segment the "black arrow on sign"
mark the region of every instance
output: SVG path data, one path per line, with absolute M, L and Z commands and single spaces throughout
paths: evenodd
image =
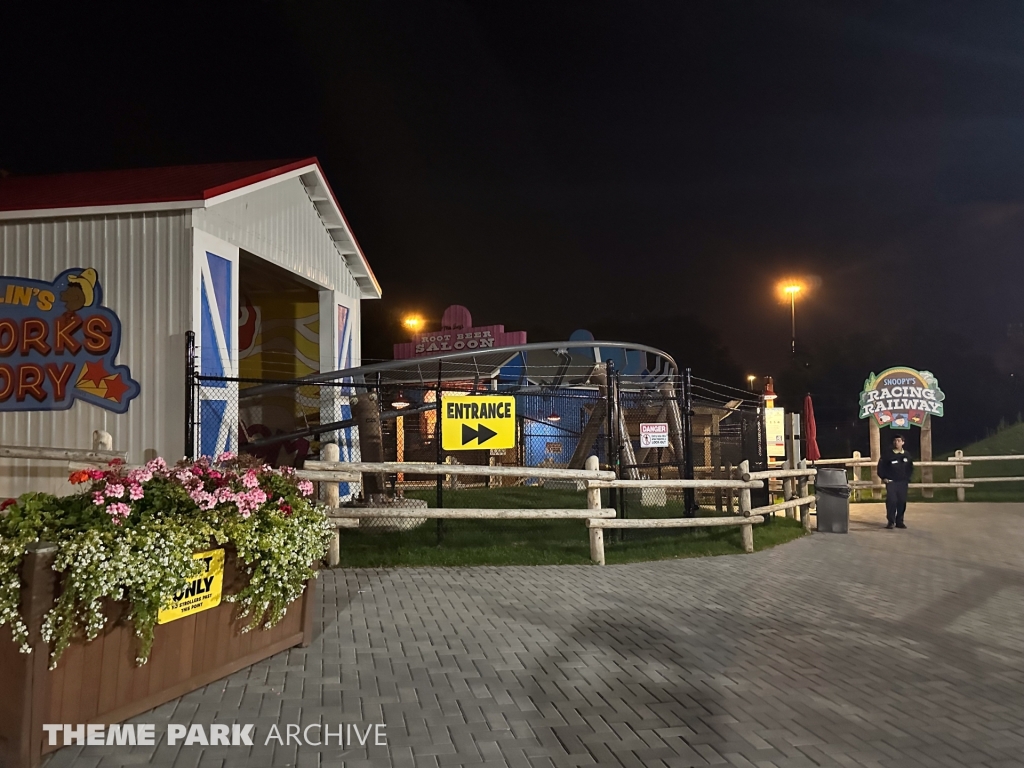
M 474 439 L 478 439 L 478 445 L 484 443 L 493 437 L 497 435 L 497 433 L 484 425 L 479 424 L 476 430 L 472 429 L 468 424 L 462 424 L 462 444 L 466 445 Z

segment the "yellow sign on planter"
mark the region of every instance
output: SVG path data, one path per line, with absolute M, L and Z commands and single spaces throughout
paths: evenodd
M 516 419 L 515 398 L 511 396 L 468 396 L 464 397 L 442 397 L 442 448 L 447 451 L 490 449 L 506 449 L 515 447 L 516 433 Z
M 161 609 L 158 615 L 158 624 L 164 624 L 177 619 L 215 607 L 220 604 L 222 596 L 225 555 L 225 549 L 218 549 L 195 554 L 193 558 L 204 561 L 205 571 L 202 575 L 185 583 Z

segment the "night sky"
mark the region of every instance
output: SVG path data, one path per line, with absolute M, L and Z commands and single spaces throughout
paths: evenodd
M 769 374 L 787 363 L 790 315 L 771 289 L 786 274 L 812 275 L 818 285 L 798 307 L 798 338 L 817 350 L 854 330 L 882 335 L 895 347 L 911 325 L 950 329 L 986 355 L 1005 342 L 1007 324 L 1024 320 L 1024 35 L 1024 5 L 1017 2 L 715 2 L 363 2 L 129 5 L 21 3 L 4 9 L 0 33 L 0 168 L 19 174 L 318 155 L 384 290 L 385 300 L 367 310 L 367 349 L 387 353 L 401 311 L 417 309 L 436 321 L 450 303 L 468 305 L 476 321 L 530 331 L 531 341 L 564 338 L 578 327 L 622 328 L 634 342 L 695 332 L 684 316 L 696 316 L 718 332 L 739 370 Z

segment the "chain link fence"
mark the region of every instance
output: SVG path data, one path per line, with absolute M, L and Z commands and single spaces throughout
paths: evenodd
M 576 481 L 489 476 L 484 468 L 502 466 L 582 469 L 587 456 L 597 455 L 601 466 L 627 479 L 728 478 L 745 459 L 753 469 L 763 468 L 764 436 L 761 402 L 748 392 L 678 375 L 663 377 L 654 385 L 642 377 L 621 375 L 608 365 L 603 375 L 587 386 L 503 386 L 496 391 L 476 381 L 404 382 L 346 380 L 311 383 L 307 380 L 267 380 L 206 376 L 189 369 L 190 408 L 185 440 L 195 454 L 215 455 L 226 450 L 252 454 L 275 466 L 302 467 L 306 460 L 319 458 L 326 443 L 337 444 L 341 462 L 376 461 L 481 466 L 480 475 L 364 474 L 362 483 L 342 483 L 340 489 L 341 504 L 417 508 L 585 508 L 586 490 Z M 342 546 L 396 549 L 428 545 L 450 547 L 543 547 L 563 537 L 577 543 L 586 539 L 585 525 L 579 520 L 434 520 L 424 517 L 356 520 L 342 531 Z M 513 448 L 446 451 L 441 444 L 438 402 L 465 395 L 510 394 L 515 398 L 515 444 Z M 685 491 L 669 487 L 604 491 L 602 505 L 614 507 L 621 517 L 652 518 L 734 513 L 738 503 L 730 491 Z M 702 535 L 691 528 L 611 530 L 606 541 Z M 659 436 L 648 440 L 645 425 L 665 425 Z

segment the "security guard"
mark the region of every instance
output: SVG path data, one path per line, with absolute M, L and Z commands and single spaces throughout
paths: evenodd
M 896 435 L 893 439 L 893 451 L 880 459 L 877 468 L 877 473 L 886 485 L 886 497 L 887 529 L 897 528 L 905 530 L 904 515 L 906 510 L 908 487 L 913 471 L 913 461 L 904 450 L 904 438 Z

